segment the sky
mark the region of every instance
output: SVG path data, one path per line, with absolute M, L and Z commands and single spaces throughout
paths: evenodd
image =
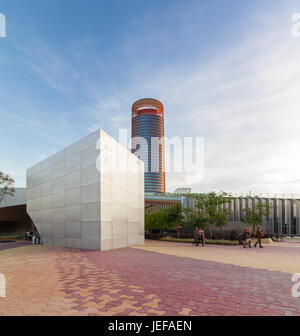
M 17 187 L 26 187 L 26 169 L 99 128 L 117 138 L 119 129 L 127 128 L 130 135 L 131 104 L 138 99 L 148 97 L 159 99 L 165 106 L 166 137 L 199 137 L 204 139 L 204 174 L 167 173 L 167 189 L 172 192 L 178 187 L 192 187 L 193 192 L 222 191 L 237 193 L 289 193 L 300 194 L 300 157 L 298 150 L 300 139 L 300 40 L 292 34 L 292 16 L 300 11 L 300 2 L 295 0 L 254 0 L 250 1 L 230 0 L 60 0 L 0 0 L 0 12 L 6 16 L 6 38 L 0 38 L 0 169 L 15 178 Z

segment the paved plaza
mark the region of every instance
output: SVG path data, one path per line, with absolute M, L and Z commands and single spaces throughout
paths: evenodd
M 206 316 L 227 315 L 300 315 L 300 298 L 292 298 L 291 289 L 294 284 L 291 280 L 293 273 L 300 273 L 300 243 L 280 243 L 268 246 L 263 249 L 244 249 L 239 246 L 220 246 L 208 245 L 204 248 L 187 244 L 147 241 L 144 247 L 127 248 L 103 252 L 87 251 L 66 248 L 26 245 L 22 246 L 6 244 L 0 249 L 0 273 L 5 274 L 7 285 L 6 298 L 0 298 L 0 315 L 112 315 L 117 316 L 132 315 L 136 316 L 143 315 L 159 316 L 164 315 L 196 315 Z

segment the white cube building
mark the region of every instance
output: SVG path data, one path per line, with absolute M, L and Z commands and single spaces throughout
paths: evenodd
M 58 246 L 95 250 L 106 250 L 120 248 L 144 243 L 144 163 L 102 130 L 98 130 L 86 137 L 27 170 L 27 211 L 39 232 L 45 245 Z

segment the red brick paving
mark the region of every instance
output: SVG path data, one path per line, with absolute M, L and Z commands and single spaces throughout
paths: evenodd
M 7 276 L 8 298 L 0 298 L 0 315 L 166 315 L 300 315 L 300 299 L 291 297 L 291 274 L 287 273 L 212 261 L 181 257 L 131 248 L 102 252 L 78 251 L 80 250 L 49 247 L 27 246 L 0 252 L 0 272 Z M 271 246 L 260 252 L 260 258 L 271 253 L 286 253 L 289 259 L 300 257 L 300 248 Z M 211 251 L 229 251 L 226 247 L 210 247 Z M 238 247 L 228 247 L 233 253 L 245 253 Z M 258 251 L 246 250 L 256 256 Z M 185 248 L 181 245 L 177 248 Z
M 291 297 L 291 289 L 292 283 L 290 274 L 276 271 L 270 271 L 187 258 L 181 258 L 144 251 L 135 252 L 131 249 L 124 249 L 121 251 L 112 251 L 99 254 L 88 253 L 87 256 L 89 261 L 96 266 L 106 269 L 113 273 L 122 274 L 121 278 L 126 286 L 134 285 L 143 289 L 143 293 L 135 295 L 135 300 L 138 300 L 137 306 L 142 306 L 144 297 L 148 294 L 155 294 L 159 299 L 156 309 L 164 312 L 165 315 L 178 315 L 183 308 L 190 309 L 190 315 L 300 315 L 300 299 Z M 140 313 L 146 312 L 142 309 Z M 111 296 L 118 296 L 120 293 Z

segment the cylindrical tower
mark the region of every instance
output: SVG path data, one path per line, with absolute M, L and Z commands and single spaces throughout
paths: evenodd
M 145 166 L 145 192 L 165 192 L 166 188 L 165 181 L 165 159 L 164 136 L 164 107 L 162 103 L 156 99 L 146 98 L 135 102 L 132 107 L 132 152 L 144 162 Z

